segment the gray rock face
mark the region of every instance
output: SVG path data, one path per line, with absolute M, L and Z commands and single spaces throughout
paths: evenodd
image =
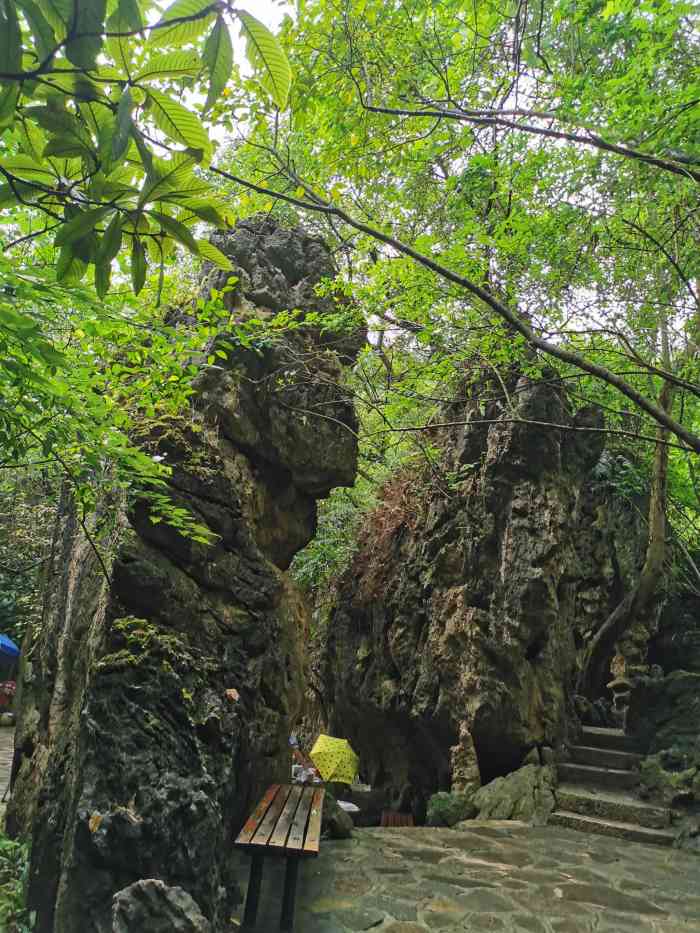
M 556 807 L 555 793 L 556 783 L 556 772 L 554 767 L 528 764 L 506 776 L 498 778 L 480 788 L 472 798 L 472 802 L 477 811 L 477 820 L 518 820 L 540 826 L 545 825 L 550 814 Z
M 340 807 L 333 795 L 327 792 L 324 798 L 322 817 L 322 832 L 332 838 L 338 839 L 349 838 L 352 834 L 354 826 L 352 817 Z
M 113 918 L 112 933 L 211 933 L 211 925 L 201 913 L 190 895 L 180 887 L 168 887 L 161 881 L 154 879 L 144 879 L 133 884 L 114 895 L 112 911 Z
M 627 720 L 627 731 L 635 737 L 643 750 L 653 753 L 666 749 L 675 748 L 682 754 L 694 756 L 700 743 L 700 674 L 683 671 L 675 671 L 662 678 L 642 678 L 634 685 Z
M 66 496 L 56 537 L 44 620 L 35 642 L 25 644 L 17 744 L 22 758 L 8 817 L 9 829 L 32 838 L 29 900 L 37 913 L 36 933 L 112 933 L 112 895 L 143 879 L 159 879 L 169 888 L 182 887 L 215 930 L 227 921 L 239 895 L 230 854 L 232 837 L 266 784 L 289 776 L 288 736 L 302 700 L 302 642 L 307 620 L 305 606 L 283 572 L 295 551 L 309 540 L 315 528 L 315 502 L 335 485 L 352 482 L 357 457 L 354 410 L 338 386 L 339 359 L 302 327 L 290 342 L 261 348 L 260 354 L 238 348 L 220 365 L 202 368 L 191 412 L 163 426 L 149 444 L 171 466 L 170 491 L 176 504 L 187 508 L 218 537 L 211 546 L 185 538 L 165 523 L 152 524 L 146 503 L 103 502 L 92 534 L 108 564 L 108 582 Z M 276 266 L 275 289 L 281 294 L 318 277 L 320 260 L 333 269 L 321 243 L 293 251 L 294 234 L 266 224 L 234 230 L 227 253 L 248 263 L 260 248 L 270 269 L 278 242 L 286 243 L 302 267 Z M 144 895 L 151 907 L 165 901 L 152 885 Z M 303 379 L 293 364 L 303 356 Z
M 515 376 L 507 385 L 514 410 L 506 413 L 500 402 L 489 403 L 483 412 L 474 400 L 447 410 L 444 421 L 467 422 L 441 438 L 446 451 L 441 485 L 411 472 L 399 478 L 383 492 L 384 503 L 365 522 L 356 559 L 337 584 L 317 660 L 318 685 L 329 710 L 330 727 L 346 735 L 358 753 L 366 781 L 390 791 L 394 808 L 412 806 L 419 820 L 427 798 L 440 789 L 460 792 L 517 768 L 530 747 L 557 746 L 564 736 L 577 654 L 589 631 L 602 622 L 642 563 L 644 532 L 637 529 L 633 511 L 619 508 L 592 471 L 601 454 L 601 434 L 560 431 L 535 424 L 514 423 L 513 418 L 562 425 L 601 424 L 589 409 L 573 415 L 563 389 L 553 381 L 534 382 Z M 503 395 L 496 383 L 490 395 Z

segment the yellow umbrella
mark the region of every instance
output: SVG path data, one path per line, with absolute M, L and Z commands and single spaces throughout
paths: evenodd
M 352 784 L 357 774 L 359 759 L 347 740 L 321 734 L 317 739 L 310 753 L 310 757 L 324 780 Z

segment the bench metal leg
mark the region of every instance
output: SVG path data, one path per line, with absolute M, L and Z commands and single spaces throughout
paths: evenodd
M 252 858 L 243 922 L 243 928 L 248 929 L 253 928 L 256 921 L 259 899 L 262 876 L 263 862 L 263 856 L 255 854 Z
M 280 924 L 280 930 L 285 931 L 292 931 L 294 924 L 294 913 L 299 861 L 299 857 L 288 857 L 286 866 L 284 890 Z

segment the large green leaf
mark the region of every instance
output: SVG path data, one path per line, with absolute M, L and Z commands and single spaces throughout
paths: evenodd
M 275 36 L 257 19 L 245 11 L 238 11 L 242 34 L 246 39 L 246 48 L 249 61 L 259 74 L 259 80 L 280 109 L 284 109 L 287 104 L 291 83 L 291 69 L 285 53 Z
M 207 38 L 204 49 L 203 59 L 210 76 L 209 88 L 204 109 L 208 110 L 219 97 L 231 75 L 233 63 L 233 49 L 228 26 L 223 17 L 219 16 L 211 33 Z
M 56 235 L 54 242 L 54 247 L 61 247 L 67 244 L 71 244 L 81 239 L 94 230 L 95 227 L 106 213 L 112 209 L 108 206 L 104 206 L 82 212 L 77 215 L 60 227 Z
M 131 136 L 132 124 L 131 112 L 133 107 L 133 103 L 130 91 L 127 89 L 121 96 L 117 110 L 116 118 L 111 140 L 111 158 L 113 162 L 118 162 L 126 152 L 129 142 Z
M 159 222 L 162 230 L 197 256 L 199 251 L 197 242 L 191 231 L 181 222 L 171 217 L 160 212 L 151 210 L 149 214 Z
M 96 292 L 101 299 L 109 292 L 111 273 L 111 261 L 96 261 L 94 269 L 94 280 Z
M 15 156 L 0 156 L 0 166 L 12 175 L 24 179 L 32 181 L 38 181 L 44 184 L 54 186 L 57 182 L 57 178 L 50 164 L 40 164 L 32 156 L 20 154 Z
M 139 200 L 139 206 L 157 200 L 176 189 L 194 184 L 195 180 L 192 174 L 192 169 L 199 159 L 195 154 L 186 152 L 174 152 L 169 160 L 154 158 L 145 181 Z
M 16 73 L 21 70 L 22 49 L 20 28 L 14 0 L 0 0 L 0 72 Z
M 18 0 L 18 5 L 26 19 L 34 40 L 34 47 L 38 61 L 44 61 L 56 45 L 56 38 L 51 26 L 42 12 L 33 0 Z
M 227 271 L 233 271 L 233 265 L 230 259 L 224 255 L 221 251 L 207 240 L 199 239 L 197 243 L 199 255 L 204 259 L 208 260 L 218 267 Z
M 149 89 L 148 94 L 151 104 L 149 113 L 157 127 L 169 138 L 183 144 L 189 148 L 201 150 L 206 157 L 210 151 L 210 141 L 206 130 L 196 115 L 188 108 L 159 91 Z
M 147 263 L 145 251 L 142 242 L 138 236 L 134 236 L 132 241 L 131 262 L 131 270 L 132 284 L 134 293 L 138 295 L 142 289 L 145 282 L 147 267 Z
M 67 31 L 73 15 L 73 0 L 40 0 L 41 11 L 45 18 L 52 28 L 55 34 L 57 39 L 63 39 L 67 35 Z
M 74 0 L 74 9 L 70 32 L 71 37 L 66 44 L 65 51 L 67 59 L 78 67 L 88 69 L 93 68 L 96 63 L 97 56 L 103 46 L 103 35 L 106 12 L 106 0 Z
M 72 247 L 67 245 L 61 249 L 56 268 L 56 276 L 57 280 L 69 284 L 75 284 L 79 282 L 85 274 L 87 267 L 87 263 L 74 254 Z
M 122 237 L 122 219 L 120 213 L 115 213 L 110 222 L 98 247 L 96 259 L 97 264 L 110 263 L 117 255 L 121 247 Z
M 134 82 L 157 80 L 165 77 L 178 78 L 198 75 L 201 70 L 200 58 L 195 51 L 178 51 L 151 57 L 139 70 L 138 74 L 134 78 Z
M 0 183 L 0 210 L 20 203 L 17 195 L 24 200 L 30 200 L 35 191 L 31 186 L 16 181 L 13 186 L 8 183 Z
M 9 82 L 5 84 L 0 83 L 0 131 L 13 124 L 16 114 L 16 107 L 18 102 L 20 91 L 20 84 L 16 82 Z
M 149 38 L 149 46 L 171 46 L 178 47 L 193 41 L 204 32 L 214 17 L 217 4 L 209 0 L 177 0 L 165 10 L 162 18 L 151 31 Z

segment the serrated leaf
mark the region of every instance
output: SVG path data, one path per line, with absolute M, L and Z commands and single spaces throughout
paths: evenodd
M 0 0 L 0 71 L 10 73 L 17 73 L 21 71 L 22 46 L 20 28 L 14 0 Z
M 134 236 L 132 241 L 131 264 L 131 269 L 132 285 L 134 294 L 138 295 L 142 289 L 145 282 L 147 267 L 147 262 L 144 248 L 139 236 Z
M 109 17 L 106 24 L 109 35 L 105 38 L 105 45 L 108 53 L 114 62 L 120 76 L 127 75 L 130 79 L 133 60 L 136 48 L 133 36 L 124 35 L 133 31 L 128 17 L 125 13 L 121 3 L 116 12 Z M 101 67 L 100 73 L 104 73 L 105 67 Z
M 70 25 L 70 35 L 76 35 L 75 39 L 70 39 L 65 45 L 65 54 L 69 61 L 80 68 L 90 69 L 95 66 L 97 56 L 103 45 L 103 34 L 106 12 L 106 0 L 73 0 L 73 13 Z
M 98 247 L 96 259 L 96 264 L 110 263 L 117 255 L 121 247 L 122 235 L 122 219 L 119 213 L 115 213 L 107 227 Z
M 230 259 L 224 255 L 221 251 L 207 240 L 197 240 L 199 255 L 204 259 L 208 260 L 218 267 L 227 271 L 233 271 L 233 265 Z
M 233 65 L 233 50 L 228 26 L 225 20 L 219 15 L 212 31 L 206 41 L 203 54 L 203 59 L 210 76 L 209 88 L 204 108 L 205 112 L 212 106 L 219 97 L 230 77 Z
M 149 59 L 140 69 L 138 74 L 134 77 L 134 81 L 146 81 L 169 77 L 178 78 L 198 75 L 201 70 L 199 57 L 196 52 L 178 51 L 155 56 Z
M 196 216 L 203 220 L 220 228 L 224 228 L 231 225 L 234 217 L 225 204 L 221 202 L 210 199 L 192 198 L 184 197 L 177 199 L 176 203 Z M 168 197 L 166 200 L 172 200 Z M 175 202 L 175 198 L 171 199 Z
M 162 18 L 151 31 L 149 38 L 149 45 L 153 47 L 166 45 L 171 46 L 182 46 L 198 38 L 206 29 L 213 19 L 215 4 L 210 0 L 177 0 L 165 11 Z M 174 22 L 184 18 L 185 22 Z
M 210 150 L 210 143 L 208 135 L 203 125 L 194 113 L 183 105 L 159 91 L 149 89 L 148 94 L 151 104 L 149 113 L 157 127 L 169 138 L 181 143 L 190 148 L 200 150 L 207 155 Z
M 162 228 L 166 233 L 193 253 L 198 256 L 199 252 L 197 241 L 189 229 L 181 222 L 171 217 L 160 212 L 151 210 L 149 214 L 159 222 Z
M 246 11 L 238 11 L 238 16 L 241 23 L 241 33 L 246 39 L 247 56 L 252 66 L 259 74 L 260 83 L 270 94 L 276 105 L 281 109 L 286 108 L 291 84 L 291 69 L 285 53 L 277 39 L 266 26 Z
M 56 45 L 56 39 L 53 29 L 42 12 L 33 0 L 18 0 L 18 6 L 22 11 L 28 24 L 34 40 L 37 59 L 40 62 L 47 58 Z
M 47 185 L 54 185 L 57 180 L 55 173 L 52 170 L 50 165 L 42 165 L 35 160 L 32 156 L 20 154 L 15 156 L 0 157 L 0 166 L 12 175 L 20 178 L 39 181 Z
M 61 247 L 67 244 L 72 244 L 80 240 L 92 231 L 106 213 L 112 209 L 108 206 L 104 206 L 81 212 L 65 223 L 60 226 L 54 241 L 54 247 Z

